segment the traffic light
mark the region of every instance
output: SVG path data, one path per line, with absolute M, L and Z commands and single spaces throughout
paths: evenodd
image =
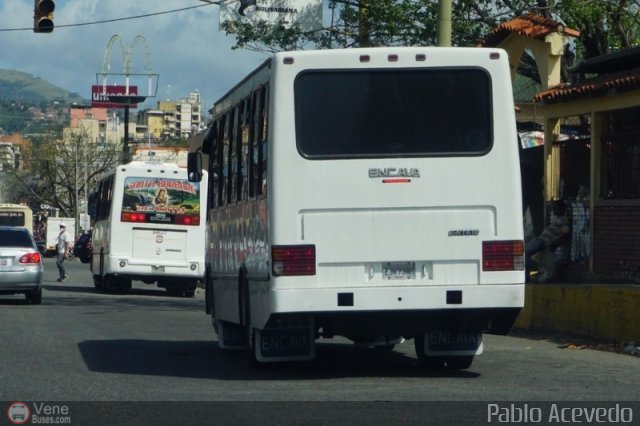
M 53 12 L 55 9 L 55 2 L 52 0 L 34 0 L 34 20 L 33 31 L 37 33 L 48 33 L 52 32 L 54 28 L 53 17 Z

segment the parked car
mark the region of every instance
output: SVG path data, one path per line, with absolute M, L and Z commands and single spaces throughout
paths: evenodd
M 80 259 L 82 263 L 88 263 L 91 261 L 92 251 L 92 247 L 91 230 L 89 232 L 81 235 L 74 244 L 73 253 L 75 257 Z
M 20 227 L 0 226 L 0 294 L 12 294 L 21 293 L 25 294 L 26 300 L 32 304 L 40 304 L 42 299 L 42 281 L 44 272 L 40 254 L 32 235 L 28 229 Z

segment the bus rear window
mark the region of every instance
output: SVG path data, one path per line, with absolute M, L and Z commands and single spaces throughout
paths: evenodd
M 130 177 L 125 178 L 121 214 L 121 221 L 126 222 L 151 223 L 186 225 L 200 225 L 200 183 L 177 179 Z
M 492 145 L 492 93 L 490 76 L 484 69 L 467 68 L 448 68 L 373 70 L 316 70 L 299 73 L 295 81 L 295 126 L 298 151 L 306 158 L 334 158 L 426 156 L 449 155 L 482 155 L 489 151 Z
M 6 211 L 4 212 L 0 212 L 0 226 L 17 226 L 21 227 L 25 226 L 25 216 L 23 212 L 10 212 Z

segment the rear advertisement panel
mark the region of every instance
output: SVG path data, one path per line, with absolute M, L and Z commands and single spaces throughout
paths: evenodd
M 200 184 L 182 179 L 127 177 L 124 183 L 124 187 L 121 215 L 122 220 L 128 222 L 158 223 L 171 224 L 198 225 L 200 216 Z

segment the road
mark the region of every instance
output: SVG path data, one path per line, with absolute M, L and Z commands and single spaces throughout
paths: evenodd
M 375 401 L 403 403 L 414 401 L 480 401 L 485 411 L 487 401 L 597 401 L 618 402 L 639 400 L 640 357 L 586 349 L 561 348 L 558 343 L 510 336 L 485 336 L 485 351 L 467 371 L 428 371 L 417 366 L 412 341 L 405 342 L 389 353 L 357 349 L 344 340 L 323 340 L 317 346 L 317 359 L 311 362 L 280 365 L 256 370 L 249 368 L 245 351 L 220 351 L 208 318 L 204 313 L 203 292 L 192 298 L 171 297 L 163 290 L 136 281 L 131 292 L 123 294 L 95 293 L 88 266 L 76 260 L 68 263 L 69 279 L 63 283 L 56 282 L 57 273 L 53 259 L 45 259 L 45 279 L 42 305 L 26 305 L 23 296 L 0 296 L 0 340 L 1 344 L 0 383 L 0 401 L 165 401 L 175 403 L 202 401 L 238 401 L 247 402 L 276 401 L 280 402 L 317 401 L 339 404 L 354 404 L 369 413 L 378 413 L 365 403 Z M 414 408 L 431 406 L 420 404 Z

